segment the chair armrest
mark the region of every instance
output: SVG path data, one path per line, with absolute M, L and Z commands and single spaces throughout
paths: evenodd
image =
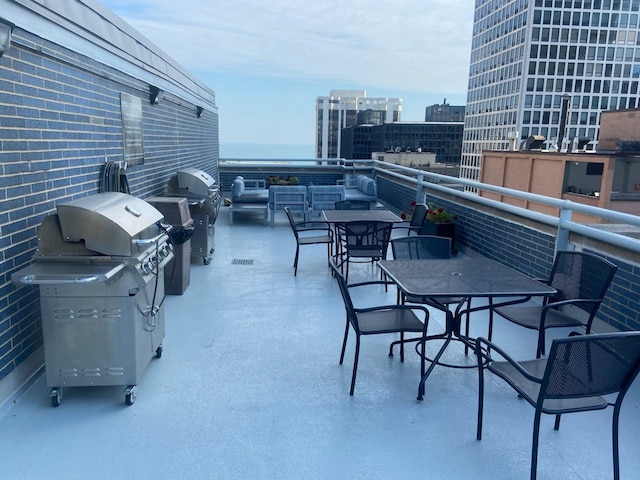
M 390 305 L 386 305 L 370 307 L 362 308 L 354 308 L 354 313 L 363 313 L 379 311 L 386 310 L 419 310 L 424 313 L 424 317 L 423 324 L 424 324 L 423 331 L 425 336 L 428 328 L 428 323 L 430 316 L 428 309 L 426 307 L 419 305 L 412 305 L 392 304 Z
M 548 310 L 554 308 L 565 305 L 575 305 L 593 303 L 601 303 L 603 298 L 591 299 L 579 298 L 577 299 L 571 299 L 560 301 L 549 303 L 544 306 L 543 310 L 543 314 Z
M 487 351 L 496 352 L 506 361 L 510 364 L 521 374 L 530 381 L 537 383 L 541 383 L 542 379 L 532 375 L 522 367 L 502 349 L 492 342 L 482 337 L 477 337 L 475 345 L 475 352 L 478 359 L 478 364 L 481 366 L 483 358 L 487 362 L 495 361 Z M 485 351 L 482 349 L 483 344 L 487 347 Z
M 392 228 L 394 229 L 392 230 L 401 229 L 407 229 L 411 228 L 410 221 L 406 221 L 406 220 L 401 223 L 394 223 Z
M 603 300 L 599 298 L 600 299 L 572 299 L 549 303 L 548 303 L 543 307 L 540 318 L 540 327 L 543 328 L 544 326 L 546 316 L 548 311 L 555 308 L 566 305 L 574 305 L 578 306 L 581 304 L 588 304 L 599 303 Z
M 298 222 L 294 224 L 296 229 L 298 232 L 316 230 L 320 230 L 332 232 L 330 225 L 325 222 Z
M 375 280 L 373 281 L 361 282 L 348 284 L 347 287 L 350 288 L 363 286 L 370 285 L 395 285 L 395 283 L 390 281 L 380 280 Z

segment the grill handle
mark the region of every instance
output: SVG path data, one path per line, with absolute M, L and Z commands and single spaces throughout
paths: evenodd
M 164 231 L 158 235 L 152 238 L 144 239 L 137 239 L 133 240 L 134 245 L 143 246 L 154 244 L 168 238 L 167 233 L 174 228 L 170 225 L 162 224 Z

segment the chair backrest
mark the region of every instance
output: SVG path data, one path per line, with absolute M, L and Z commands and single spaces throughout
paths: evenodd
M 371 210 L 371 202 L 364 200 L 342 200 L 340 201 L 336 201 L 334 204 L 336 210 Z
M 608 334 L 596 334 L 577 336 L 554 340 L 551 347 L 539 395 L 538 402 L 548 399 L 576 398 L 610 394 L 620 392 L 622 397 L 640 371 L 640 332 L 633 332 L 620 332 Z
M 333 259 L 329 259 L 329 264 L 334 276 L 337 280 L 344 303 L 347 317 L 356 332 L 359 333 L 359 328 L 357 316 L 356 316 L 353 303 L 348 288 L 347 283 L 339 268 L 336 265 Z
M 559 292 L 552 297 L 551 301 L 559 301 L 582 298 L 595 300 L 593 302 L 583 303 L 577 306 L 589 314 L 592 320 L 602 301 L 617 269 L 616 265 L 603 258 L 593 254 L 585 252 L 559 251 L 556 256 L 552 269 L 549 284 Z
M 418 235 L 420 236 L 403 237 L 392 239 L 391 242 L 392 251 L 394 259 L 408 260 L 417 259 L 447 259 L 451 257 L 451 239 L 447 237 L 431 236 Z
M 410 223 L 410 227 L 420 227 L 424 222 L 426 218 L 428 211 L 428 206 L 423 203 L 417 203 L 414 207 Z
M 380 252 L 385 259 L 386 253 L 390 240 L 393 223 L 389 222 L 371 221 L 352 221 L 344 224 L 344 243 L 347 250 L 354 247 L 360 250 L 371 250 L 373 253 Z
M 296 222 L 291 211 L 289 207 L 285 207 L 284 210 L 287 216 L 292 230 L 297 239 L 298 235 L 298 234 L 296 226 Z

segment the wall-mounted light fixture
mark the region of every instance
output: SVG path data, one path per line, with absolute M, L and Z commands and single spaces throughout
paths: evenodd
M 150 88 L 150 103 L 153 104 L 159 104 L 163 96 L 163 91 L 159 88 L 155 86 L 151 85 Z
M 4 53 L 4 52 L 8 50 L 11 44 L 11 37 L 13 29 L 15 25 L 1 18 L 0 19 L 0 58 Z
M 196 114 L 199 119 L 202 115 L 204 111 L 204 108 L 200 106 L 197 106 L 196 109 Z

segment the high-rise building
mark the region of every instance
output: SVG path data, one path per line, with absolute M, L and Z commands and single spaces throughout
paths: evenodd
M 435 104 L 431 106 L 427 106 L 425 110 L 425 122 L 464 122 L 465 106 L 453 106 L 448 104 L 445 97 L 443 104 Z
M 332 90 L 329 96 L 318 97 L 316 101 L 316 139 L 315 144 L 316 158 L 338 158 L 340 153 L 342 129 L 356 125 L 365 124 L 377 125 L 401 120 L 402 98 L 367 98 L 365 90 Z
M 482 151 L 507 149 L 534 135 L 545 136 L 546 147 L 555 144 L 562 150 L 562 136 L 570 141 L 577 136 L 597 140 L 601 110 L 638 107 L 638 85 L 640 74 L 640 34 L 639 30 L 640 0 L 476 0 L 461 169 L 461 178 L 478 179 Z M 561 119 L 567 119 L 561 127 Z

